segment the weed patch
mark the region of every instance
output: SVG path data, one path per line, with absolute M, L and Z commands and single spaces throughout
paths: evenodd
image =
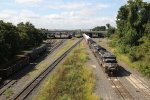
M 89 58 L 83 43 L 81 43 L 77 48 L 73 50 L 73 51 L 58 68 L 48 80 L 42 87 L 42 89 L 34 99 L 37 100 L 96 100 L 100 99 L 93 93 L 93 89 L 95 84 L 95 78 L 93 74 L 92 73 L 91 69 L 88 68 L 90 67 L 87 67 L 85 63 L 86 63 Z

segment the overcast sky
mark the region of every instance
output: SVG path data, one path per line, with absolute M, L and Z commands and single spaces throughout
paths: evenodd
M 109 23 L 114 26 L 115 26 L 115 21 L 118 9 L 127 2 L 125 1 L 127 0 L 0 0 L 0 19 L 5 21 L 14 23 L 15 25 L 20 22 L 24 22 L 29 21 L 34 24 L 37 28 L 57 29 L 90 29 L 96 26 L 100 26 Z M 150 0 L 144 0 L 149 2 L 150 2 Z

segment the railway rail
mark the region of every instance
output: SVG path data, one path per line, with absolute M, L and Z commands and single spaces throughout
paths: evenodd
M 119 97 L 120 98 L 122 98 L 124 100 L 134 100 L 132 96 L 128 91 L 122 84 L 119 80 L 118 77 L 108 77 L 108 81 L 109 80 L 111 84 L 113 89 L 114 89 L 116 93 Z
M 0 87 L 0 96 L 9 88 L 17 82 L 17 80 L 7 80 L 4 82 L 3 83 Z M 53 51 L 54 53 L 54 50 L 58 48 L 61 44 L 65 42 L 67 40 L 63 40 L 60 42 L 55 46 L 50 49 L 50 53 L 49 53 L 50 55 Z M 16 72 L 17 75 L 13 75 L 15 76 L 13 77 L 19 77 L 17 76 L 19 74 L 17 73 Z M 37 60 L 41 58 L 42 57 L 38 58 Z
M 134 100 L 134 99 L 127 89 L 125 88 L 119 80 L 118 77 L 110 77 L 106 74 L 107 79 L 108 79 L 112 86 L 112 87 L 116 93 L 118 95 L 119 99 L 124 100 Z M 102 67 L 99 60 L 100 60 L 98 56 L 92 52 L 94 56 L 95 56 L 97 61 L 100 67 L 101 66 Z M 102 68 L 102 69 L 105 74 L 104 68 Z
M 144 84 L 141 80 L 134 76 L 135 75 L 130 74 L 130 76 L 128 76 L 128 74 L 125 70 L 121 69 L 119 70 L 121 70 L 120 74 L 125 75 L 127 75 L 127 77 L 125 77 L 137 90 L 138 92 L 142 92 L 140 93 L 144 95 L 144 99 L 145 98 L 149 100 L 150 98 L 150 90 L 148 86 Z
M 73 48 L 79 44 L 82 40 L 81 38 L 80 40 L 71 47 L 63 54 L 57 59 L 47 68 L 41 73 L 31 82 L 22 90 L 11 99 L 14 100 L 23 100 L 27 97 L 28 97 L 29 94 L 32 93 L 32 92 L 39 84 L 52 70 L 55 66 L 59 64 L 67 55 L 69 53 L 70 53 Z

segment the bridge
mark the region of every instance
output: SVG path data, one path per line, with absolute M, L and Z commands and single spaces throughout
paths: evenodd
M 82 37 L 83 32 L 84 33 L 90 36 L 91 37 L 103 37 L 104 35 L 107 31 L 98 31 L 84 30 L 78 29 L 80 30 L 48 30 L 43 33 L 47 34 L 47 35 L 48 38 L 52 37 L 57 38 L 57 37 L 61 38 L 66 37 Z

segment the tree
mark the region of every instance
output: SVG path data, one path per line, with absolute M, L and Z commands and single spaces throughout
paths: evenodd
M 19 34 L 18 34 L 16 26 L 15 26 L 10 23 L 5 23 L 2 21 L 0 21 L 0 56 L 1 60 L 0 60 L 1 62 L 9 60 L 7 58 L 11 57 L 15 54 L 20 50 L 20 46 L 19 41 L 20 41 Z
M 142 1 L 143 0 L 129 0 L 127 4 L 121 7 L 118 12 L 117 19 L 116 24 L 117 22 L 117 32 L 120 38 L 120 39 L 124 39 L 124 37 L 133 37 L 131 38 L 135 40 L 133 41 L 130 40 L 132 39 L 125 40 L 127 44 L 128 45 L 135 46 L 139 44 L 138 40 L 144 35 L 145 31 L 145 27 L 148 22 L 149 20 L 150 22 L 150 4 Z M 133 30 L 135 31 L 132 31 Z
M 109 24 L 106 24 L 107 28 L 107 32 L 105 36 L 108 37 L 109 37 L 113 34 L 114 34 L 116 29 Z
M 22 40 L 23 46 L 27 46 L 25 47 L 31 46 L 35 46 L 40 44 L 40 42 L 41 44 L 44 38 L 45 38 L 44 35 L 41 30 L 35 28 L 34 25 L 30 24 L 32 23 L 26 22 L 25 24 L 22 22 L 17 25 L 18 29 L 19 32 Z
M 93 27 L 92 31 L 106 31 L 106 27 L 104 26 L 98 26 L 94 28 Z
M 12 24 L 13 23 L 8 23 L 8 22 L 6 23 L 1 20 L 0 21 L 0 63 L 4 63 L 8 61 L 9 61 L 9 59 L 13 57 L 19 52 L 24 49 L 26 49 L 30 47 L 33 47 L 39 45 L 43 42 L 43 39 L 45 39 L 45 35 L 41 32 L 41 30 L 35 28 L 31 23 L 27 22 L 25 24 L 22 22 L 17 25 L 17 27 Z
M 150 3 L 144 2 L 142 1 L 144 0 L 128 0 L 127 4 L 126 4 L 119 9 L 117 16 L 117 22 L 116 20 L 117 28 L 115 33 L 112 37 L 111 45 L 117 48 L 117 50 L 121 53 L 125 53 L 129 57 L 132 62 L 139 61 L 138 69 L 145 75 L 149 76 L 150 77 L 150 55 Z

